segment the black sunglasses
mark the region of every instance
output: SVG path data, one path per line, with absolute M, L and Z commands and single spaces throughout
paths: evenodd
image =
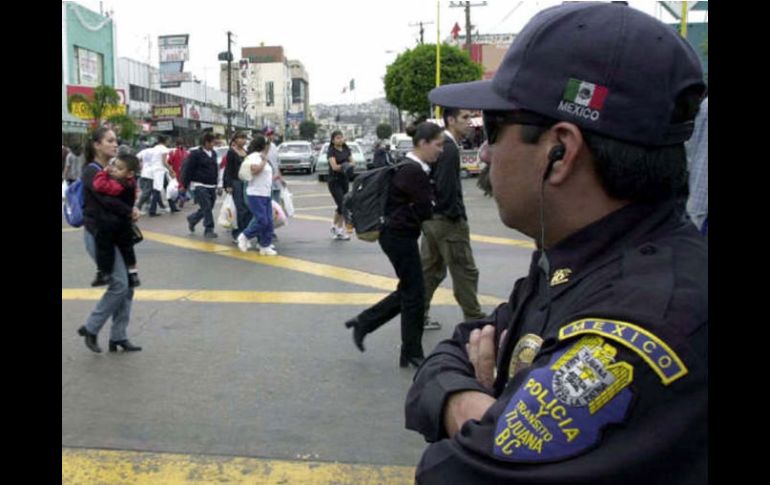
M 482 117 L 485 131 L 489 145 L 496 143 L 500 132 L 503 126 L 516 124 L 523 125 L 530 125 L 548 127 L 557 123 L 557 120 L 550 118 L 528 111 L 482 111 Z

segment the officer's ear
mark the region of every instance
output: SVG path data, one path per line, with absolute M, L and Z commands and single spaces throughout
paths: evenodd
M 575 172 L 580 155 L 585 149 L 585 141 L 579 128 L 572 123 L 560 122 L 551 128 L 546 139 L 546 167 L 544 171 L 544 178 L 549 184 L 558 186 L 565 183 Z

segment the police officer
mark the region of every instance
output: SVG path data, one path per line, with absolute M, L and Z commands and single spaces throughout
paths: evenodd
M 428 95 L 434 104 L 482 109 L 489 143 L 482 156 L 490 166 L 490 185 L 503 223 L 534 238 L 538 244 L 527 276 L 517 281 L 509 300 L 487 318 L 458 325 L 451 339 L 441 342 L 418 370 L 406 401 L 406 427 L 420 432 L 430 443 L 417 466 L 416 479 L 419 484 L 515 483 L 520 484 L 699 484 L 707 482 L 707 418 L 708 268 L 706 243 L 684 213 L 687 179 L 684 143 L 689 137 L 704 87 L 701 68 L 694 50 L 666 24 L 622 4 L 577 2 L 546 9 L 533 18 L 514 41 L 493 80 L 438 87 Z

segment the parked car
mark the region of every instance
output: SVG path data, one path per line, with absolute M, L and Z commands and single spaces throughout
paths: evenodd
M 408 137 L 404 138 L 397 138 L 394 143 L 391 144 L 391 157 L 397 162 L 402 160 L 406 155 L 409 152 L 414 148 L 412 139 Z
M 278 148 L 278 155 L 281 172 L 300 171 L 311 174 L 316 170 L 316 154 L 313 152 L 311 143 L 306 141 L 292 141 L 282 143 Z
M 329 144 L 328 142 L 323 145 L 321 149 L 317 154 L 316 171 L 318 175 L 318 180 L 323 182 L 327 180 L 329 169 L 329 164 L 326 154 L 328 150 Z M 348 142 L 347 144 L 351 151 L 354 162 L 355 160 L 354 174 L 357 174 L 366 171 L 366 159 L 363 152 L 358 144 L 354 142 Z

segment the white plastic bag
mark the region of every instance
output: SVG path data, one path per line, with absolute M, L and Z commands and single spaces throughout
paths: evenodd
M 66 191 L 68 187 L 67 181 L 65 180 L 63 181 L 62 182 L 62 199 L 63 201 L 66 197 Z
M 176 200 L 179 195 L 179 186 L 178 182 L 176 178 L 172 178 L 169 183 L 166 189 L 167 195 L 168 200 Z
M 281 191 L 281 201 L 284 210 L 287 217 L 293 217 L 295 212 L 293 204 L 293 196 L 286 185 Z
M 287 220 L 286 214 L 282 208 L 280 204 L 273 200 L 271 200 L 273 215 L 274 228 L 277 228 L 286 225 L 288 221 Z
M 237 216 L 235 204 L 232 195 L 228 193 L 225 197 L 222 204 L 217 221 L 220 226 L 226 229 L 233 229 L 237 227 Z

